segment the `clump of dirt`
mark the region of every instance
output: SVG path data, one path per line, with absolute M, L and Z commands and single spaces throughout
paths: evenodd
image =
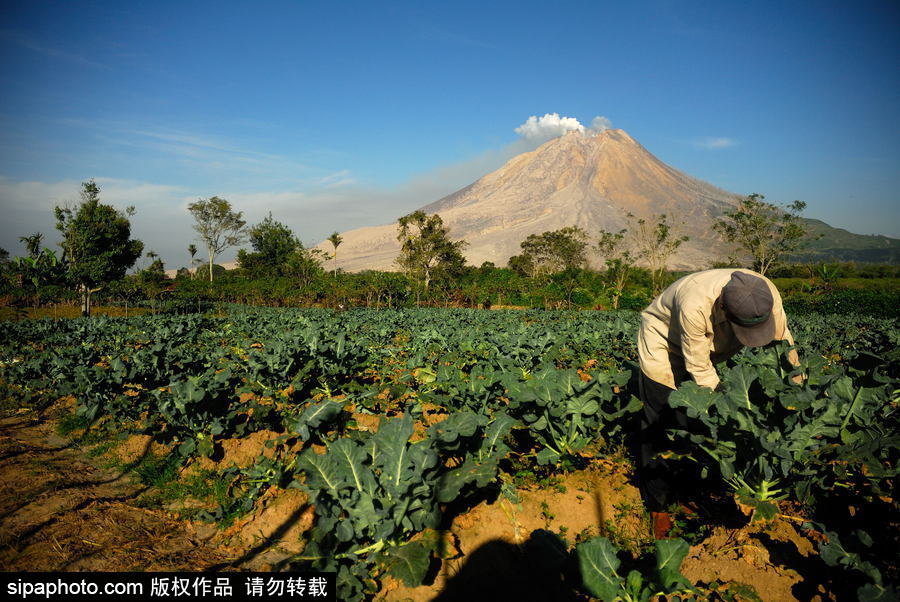
M 125 465 L 138 463 L 144 458 L 150 455 L 158 457 L 168 455 L 173 446 L 171 445 L 166 445 L 156 442 L 151 435 L 135 434 L 127 438 L 113 449 L 113 455 L 120 462 Z
M 692 547 L 682 566 L 682 573 L 693 582 L 710 583 L 714 581 L 729 583 L 739 583 L 751 586 L 763 600 L 786 600 L 811 599 L 805 596 L 798 598 L 796 594 L 797 586 L 804 578 L 794 567 L 806 564 L 805 560 L 816 554 L 815 545 L 792 524 L 783 519 L 778 518 L 764 523 L 752 523 L 738 530 L 730 530 L 720 526 L 715 528 L 710 536 L 700 543 Z
M 357 413 L 352 413 L 352 419 L 355 420 L 357 426 L 357 430 L 362 431 L 377 433 L 381 421 L 381 417 L 375 414 Z
M 428 427 L 441 422 L 449 418 L 449 414 L 445 408 L 431 403 L 424 403 L 422 406 L 422 418 Z
M 222 550 L 227 550 L 229 555 L 235 558 L 234 564 L 250 570 L 270 570 L 292 556 L 303 551 L 306 541 L 305 534 L 311 529 L 315 521 L 314 507 L 309 503 L 308 495 L 296 489 L 273 489 L 267 491 L 257 503 L 254 511 L 238 520 L 230 527 L 218 533 L 214 539 Z
M 281 435 L 270 430 L 259 430 L 241 438 L 224 439 L 217 442 L 219 449 L 213 458 L 199 457 L 190 467 L 188 472 L 199 470 L 214 470 L 218 468 L 228 468 L 234 466 L 244 468 L 254 465 L 261 455 L 271 459 L 276 454 L 276 445 L 267 446 L 268 441 L 273 441 Z

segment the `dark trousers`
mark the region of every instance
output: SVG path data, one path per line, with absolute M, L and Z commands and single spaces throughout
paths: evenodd
M 639 391 L 643 406 L 640 422 L 639 481 L 642 496 L 646 507 L 652 512 L 662 512 L 673 502 L 678 490 L 684 490 L 696 482 L 696 477 L 686 466 L 687 461 L 669 461 L 659 456 L 667 452 L 686 453 L 689 449 L 684 443 L 668 441 L 665 429 L 674 428 L 689 430 L 689 419 L 683 411 L 672 408 L 668 403 L 669 394 L 674 390 L 649 378 L 640 372 Z M 676 384 L 687 380 L 676 371 Z

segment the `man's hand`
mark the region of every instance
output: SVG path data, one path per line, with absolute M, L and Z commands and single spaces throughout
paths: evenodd
M 790 378 L 794 384 L 801 385 L 806 379 L 807 377 L 805 373 L 800 373 Z

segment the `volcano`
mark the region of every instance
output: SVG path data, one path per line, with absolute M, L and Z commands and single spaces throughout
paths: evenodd
M 464 239 L 469 243 L 463 252 L 469 264 L 479 265 L 486 260 L 503 267 L 511 256 L 520 253 L 520 244 L 527 236 L 575 225 L 585 230 L 593 242 L 600 230 L 616 231 L 629 226 L 628 213 L 652 221 L 664 213 L 677 233 L 689 235 L 690 240 L 681 246 L 670 261 L 669 269 L 701 269 L 726 256 L 729 249 L 710 227 L 714 219 L 735 206 L 741 197 L 680 172 L 661 161 L 621 129 L 610 129 L 594 135 L 575 131 L 551 140 L 534 150 L 514 157 L 500 168 L 459 191 L 421 208 L 425 213 L 439 213 L 454 240 Z M 342 233 L 343 241 L 339 248 L 339 265 L 347 271 L 396 270 L 394 262 L 398 254 L 397 228 L 395 224 L 360 228 Z M 326 242 L 320 246 L 330 252 L 331 246 Z

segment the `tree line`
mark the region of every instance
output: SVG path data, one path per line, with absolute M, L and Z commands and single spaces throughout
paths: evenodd
M 76 207 L 55 207 L 56 228 L 61 234 L 59 254 L 44 245 L 41 233 L 21 237 L 28 256 L 12 258 L 0 248 L 0 283 L 8 302 L 37 306 L 49 302 L 79 300 L 82 314 L 89 317 L 94 297 L 126 307 L 142 304 L 171 311 L 198 311 L 212 302 L 227 301 L 274 305 L 313 305 L 387 307 L 411 304 L 483 306 L 642 308 L 677 275 L 668 269 L 670 258 L 689 238 L 681 233 L 683 226 L 664 214 L 650 219 L 627 215 L 628 227 L 615 232 L 602 230 L 591 233 L 576 225 L 528 236 L 504 267 L 487 262 L 478 267 L 466 265 L 464 240 L 453 240 L 439 215 L 416 211 L 398 219 L 397 239 L 400 245 L 396 272 L 347 273 L 339 269 L 338 248 L 344 240 L 337 231 L 327 238 L 332 252 L 306 247 L 290 228 L 269 214 L 260 222 L 250 226 L 226 199 L 215 196 L 188 205 L 199 244 L 206 248 L 206 260 L 196 258 L 199 248 L 193 241 L 185 247 L 191 261 L 171 280 L 159 255 L 131 237 L 132 206 L 122 211 L 100 201 L 100 187 L 92 180 L 84 183 Z M 765 275 L 784 268 L 786 258 L 801 248 L 808 236 L 799 215 L 806 205 L 799 201 L 785 207 L 768 203 L 762 195 L 751 194 L 714 221 L 713 228 L 734 247 L 734 254 L 710 267 L 750 267 Z M 226 249 L 249 243 L 249 247 L 237 250 L 238 269 L 225 271 L 215 261 Z M 591 269 L 587 260 L 591 251 L 602 263 L 601 269 Z M 143 264 L 128 275 L 142 256 Z

